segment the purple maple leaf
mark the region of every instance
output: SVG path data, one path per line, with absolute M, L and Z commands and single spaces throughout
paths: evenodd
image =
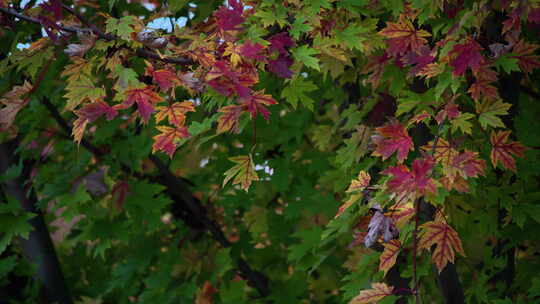
M 240 30 L 239 25 L 244 22 L 244 17 L 242 16 L 243 10 L 243 5 L 241 1 L 235 0 L 228 0 L 228 7 L 223 6 L 217 11 L 213 14 L 216 18 L 216 23 L 219 29 L 223 31 Z
M 423 45 L 417 52 L 413 51 L 408 52 L 403 58 L 403 63 L 410 65 L 414 65 L 409 72 L 411 75 L 415 75 L 423 70 L 426 66 L 434 61 L 435 57 L 429 47 Z
M 458 44 L 454 46 L 452 50 L 449 52 L 449 56 L 454 58 L 450 62 L 450 66 L 454 67 L 453 76 L 459 76 L 464 74 L 467 68 L 478 69 L 481 65 L 484 60 L 484 58 L 480 52 L 483 50 L 482 46 L 472 38 L 468 38 L 466 42 L 462 44 Z

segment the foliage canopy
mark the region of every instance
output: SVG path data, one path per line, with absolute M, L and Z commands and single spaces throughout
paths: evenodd
M 60 302 L 76 303 L 421 303 L 532 303 L 540 297 L 539 223 L 540 69 L 540 1 L 507 0 L 495 1 L 432 0 L 392 1 L 361 0 L 167 1 L 137 0 L 17 1 L 0 0 L 0 55 L 0 219 L 0 297 L 10 303 Z

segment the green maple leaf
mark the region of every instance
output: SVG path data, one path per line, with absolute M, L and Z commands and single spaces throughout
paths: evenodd
M 8 199 L 7 203 L 0 204 L 0 221 L 3 225 L 0 225 L 0 254 L 4 251 L 13 238 L 19 236 L 28 239 L 30 231 L 34 229 L 28 221 L 36 215 L 25 211 L 19 206 L 17 201 L 10 199 Z
M 516 56 L 513 54 L 509 53 L 501 55 L 499 58 L 498 57 L 494 64 L 495 66 L 498 70 L 502 70 L 509 74 L 514 71 L 518 72 L 521 70 L 520 69 L 518 65 L 518 59 L 511 56 Z
M 511 106 L 511 104 L 502 102 L 502 100 L 497 100 L 493 102 L 491 101 L 485 101 L 476 104 L 476 110 L 479 115 L 479 122 L 484 130 L 489 126 L 494 127 L 499 127 L 504 128 L 505 126 L 501 119 L 497 116 L 508 115 L 508 110 Z
M 289 32 L 294 39 L 299 39 L 300 35 L 303 33 L 311 31 L 314 28 L 308 23 L 306 23 L 306 19 L 302 16 L 298 16 L 294 22 L 291 27 L 291 29 Z
M 306 80 L 302 78 L 297 78 L 290 82 L 289 85 L 284 88 L 282 92 L 281 97 L 286 99 L 293 107 L 295 110 L 299 102 L 300 102 L 307 108 L 313 111 L 314 100 L 309 97 L 306 93 L 311 92 L 317 89 L 317 87 L 312 81 Z
M 297 48 L 292 52 L 294 57 L 297 61 L 301 62 L 306 66 L 314 69 L 318 71 L 320 71 L 319 63 L 319 59 L 312 56 L 320 53 L 316 50 L 306 45 L 304 45 Z
M 109 18 L 106 22 L 106 32 L 109 33 L 114 34 L 125 40 L 131 40 L 131 35 L 134 31 L 132 25 L 134 25 L 136 20 L 134 16 L 126 16 L 119 19 L 113 18 Z
M 247 192 L 252 182 L 259 179 L 257 174 L 255 171 L 254 163 L 251 155 L 246 155 L 242 156 L 230 157 L 229 160 L 237 164 L 231 168 L 224 173 L 225 177 L 223 184 L 224 187 L 229 181 L 229 180 L 233 179 L 233 184 L 241 184 L 241 188 Z
M 359 36 L 359 34 L 368 32 L 370 29 L 357 24 L 349 25 L 343 30 L 336 31 L 336 40 L 351 49 L 354 48 L 358 49 L 362 49 L 363 43 L 367 38 Z
M 68 100 L 68 102 L 65 108 L 66 111 L 72 111 L 80 104 L 87 100 L 95 101 L 102 97 L 106 95 L 104 88 L 100 88 L 95 86 L 91 79 L 86 76 L 81 76 L 77 81 L 69 82 L 65 89 L 66 89 L 67 93 L 63 96 Z
M 474 117 L 474 115 L 470 113 L 461 113 L 459 116 L 451 121 L 451 126 L 452 132 L 459 130 L 465 134 L 467 134 L 471 135 L 472 133 L 472 124 L 469 120 Z
M 278 6 L 267 8 L 270 10 L 260 10 L 253 15 L 261 19 L 258 21 L 261 22 L 264 27 L 268 27 L 273 25 L 277 23 L 281 27 L 282 27 L 289 23 L 286 20 L 287 16 L 287 12 L 283 6 L 278 5 Z

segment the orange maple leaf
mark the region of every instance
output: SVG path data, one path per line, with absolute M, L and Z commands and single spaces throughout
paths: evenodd
M 183 126 L 185 121 L 185 113 L 190 112 L 194 112 L 195 110 L 193 103 L 188 101 L 183 102 L 176 102 L 167 106 L 160 106 L 155 109 L 159 112 L 155 115 L 156 123 L 158 123 L 166 118 L 172 125 L 179 127 Z
M 384 250 L 382 254 L 381 254 L 379 258 L 380 262 L 379 266 L 379 270 L 384 272 L 385 275 L 390 268 L 394 266 L 395 263 L 401 247 L 401 244 L 399 240 L 395 239 L 383 244 L 384 248 Z
M 359 295 L 352 299 L 348 304 L 364 304 L 375 303 L 387 296 L 392 295 L 393 290 L 394 288 L 383 283 L 372 283 L 371 285 L 372 289 L 362 290 Z
M 145 88 L 141 88 L 131 89 L 126 92 L 126 99 L 117 109 L 124 109 L 130 107 L 136 102 L 138 111 L 142 118 L 145 123 L 149 120 L 151 114 L 154 110 L 153 105 L 163 100 L 163 99 L 160 95 L 153 91 L 151 86 L 146 86 Z
M 218 118 L 218 122 L 217 133 L 221 133 L 229 131 L 236 133 L 238 132 L 238 121 L 243 111 L 244 106 L 236 105 L 231 105 L 220 108 L 218 112 L 224 113 Z
M 371 178 L 369 174 L 363 170 L 361 170 L 358 175 L 356 179 L 352 181 L 349 187 L 346 191 L 347 192 L 352 192 L 361 191 L 363 190 L 369 185 Z
M 0 108 L 0 130 L 7 130 L 13 123 L 17 114 L 21 109 L 25 107 L 29 100 L 28 96 L 27 98 L 22 98 L 23 95 L 27 95 L 33 88 L 31 84 L 27 82 L 20 86 L 16 86 L 10 91 L 4 94 L 0 99 L 0 104 L 4 104 L 4 107 Z
M 523 157 L 525 152 L 527 148 L 520 143 L 516 141 L 512 142 L 507 142 L 511 131 L 501 131 L 497 132 L 492 132 L 490 138 L 492 146 L 492 150 L 490 155 L 493 167 L 496 167 L 497 163 L 500 162 L 504 168 L 511 170 L 516 172 L 516 167 L 515 160 L 513 156 Z
M 439 273 L 444 269 L 448 262 L 454 263 L 456 251 L 465 257 L 465 254 L 463 250 L 461 241 L 456 231 L 446 223 L 441 221 L 430 221 L 420 226 L 421 231 L 419 237 L 418 248 L 429 250 L 433 245 L 437 245 L 435 249 L 432 253 L 432 260 L 435 264 L 439 272 Z
M 161 133 L 153 137 L 154 141 L 152 148 L 152 153 L 155 153 L 157 151 L 162 151 L 169 155 L 171 159 L 178 146 L 178 141 L 189 136 L 188 131 L 186 127 L 174 127 L 176 128 L 165 126 L 157 126 L 156 129 L 158 129 Z
M 417 30 L 412 23 L 409 18 L 407 18 L 402 15 L 397 23 L 388 22 L 386 26 L 379 34 L 389 39 L 388 42 L 389 46 L 388 53 L 392 55 L 404 54 L 409 51 L 417 51 L 428 42 L 424 37 L 429 37 L 432 35 L 424 30 Z

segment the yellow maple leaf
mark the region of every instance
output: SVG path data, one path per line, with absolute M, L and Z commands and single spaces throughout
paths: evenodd
M 231 168 L 224 173 L 225 177 L 224 181 L 222 186 L 225 186 L 233 178 L 232 185 L 240 184 L 242 189 L 247 192 L 253 180 L 254 181 L 259 180 L 255 170 L 254 164 L 251 155 L 243 155 L 229 158 L 230 162 L 231 161 L 237 164 Z
M 352 192 L 361 191 L 363 190 L 369 185 L 371 177 L 370 177 L 369 173 L 368 173 L 363 170 L 361 170 L 358 175 L 357 179 L 353 180 L 350 185 L 346 192 Z
M 372 289 L 362 290 L 359 295 L 352 299 L 348 304 L 363 304 L 376 303 L 382 299 L 387 296 L 392 295 L 393 287 L 389 286 L 384 283 L 372 283 L 371 285 Z
M 395 239 L 383 244 L 384 248 L 383 252 L 379 258 L 380 261 L 379 266 L 379 270 L 384 272 L 385 275 L 390 268 L 393 267 L 396 262 L 397 257 L 400 251 L 401 245 L 399 240 Z
M 436 247 L 432 253 L 432 260 L 435 264 L 439 272 L 439 273 L 444 269 L 448 262 L 454 263 L 456 251 L 463 256 L 465 256 L 461 241 L 456 231 L 446 223 L 440 220 L 436 220 L 425 223 L 420 226 L 421 231 L 419 237 L 418 248 L 429 250 L 434 244 Z

